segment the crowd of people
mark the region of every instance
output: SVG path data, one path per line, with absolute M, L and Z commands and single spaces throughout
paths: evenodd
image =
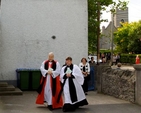
M 51 110 L 55 109 L 62 108 L 63 112 L 73 111 L 79 107 L 80 106 L 88 105 L 88 103 L 86 97 L 88 90 L 88 82 L 90 79 L 90 67 L 94 65 L 95 65 L 94 59 L 92 56 L 91 61 L 87 62 L 87 59 L 82 57 L 80 65 L 78 66 L 74 64 L 73 65 L 72 59 L 71 57 L 67 57 L 65 63 L 62 67 L 60 66 L 59 62 L 54 60 L 54 54 L 51 52 L 50 54 L 49 52 L 48 59 L 42 62 L 40 69 L 42 74 L 41 82 L 40 80 L 40 85 L 37 91 L 39 93 L 36 100 L 36 104 L 42 104 L 47 103 L 49 109 Z
M 100 56 L 101 60 L 102 58 L 102 63 L 105 63 L 109 60 L 111 60 L 111 54 L 106 54 L 102 53 Z M 120 54 L 113 54 L 113 61 L 112 59 L 113 63 L 113 64 L 117 65 L 120 61 Z
M 52 110 L 55 109 L 62 108 L 63 112 L 73 111 L 79 107 L 80 106 L 88 105 L 87 98 L 86 100 L 86 95 L 88 95 L 88 83 L 90 80 L 94 75 L 94 67 L 96 64 L 95 60 L 94 62 L 94 57 L 91 57 L 89 63 L 86 58 L 82 58 L 80 63 L 79 66 L 73 64 L 72 59 L 71 57 L 67 57 L 63 66 L 60 66 L 59 62 L 54 60 L 54 54 L 51 52 L 50 52 L 47 60 L 43 61 L 40 68 L 42 75 L 40 82 L 40 85 L 37 91 L 39 93 L 36 100 L 36 104 L 42 104 L 47 103 L 48 107 L 48 109 Z M 103 63 L 104 63 L 108 60 L 110 60 L 110 56 L 108 55 L 102 54 L 100 55 L 102 62 Z M 113 55 L 113 63 L 114 61 L 117 65 L 120 60 L 120 56 L 118 53 L 117 55 Z

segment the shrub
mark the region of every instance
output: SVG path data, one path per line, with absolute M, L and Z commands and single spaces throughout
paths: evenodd
M 126 63 L 135 64 L 136 59 L 136 55 L 138 54 L 124 54 L 121 54 L 120 61 L 122 63 Z M 141 54 L 139 54 L 137 55 L 139 55 L 140 59 L 140 63 L 141 61 Z

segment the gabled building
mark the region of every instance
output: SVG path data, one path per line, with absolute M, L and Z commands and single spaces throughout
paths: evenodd
M 121 22 L 128 22 L 129 21 L 128 18 L 128 8 L 125 10 L 121 10 L 117 9 L 116 12 L 116 14 L 114 16 L 114 26 L 111 21 L 108 26 L 105 28 L 105 26 L 102 27 L 102 33 L 101 31 L 102 37 L 100 39 L 100 49 L 111 49 L 111 28 L 114 33 L 118 27 L 121 27 Z

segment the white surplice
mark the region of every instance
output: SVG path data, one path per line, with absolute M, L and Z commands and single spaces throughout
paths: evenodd
M 51 87 L 50 76 L 53 76 L 51 77 L 56 78 L 60 73 L 60 66 L 59 62 L 56 62 L 56 70 L 53 70 L 52 73 L 54 74 L 50 75 L 47 75 L 46 80 L 47 78 L 44 92 L 44 101 L 45 101 L 49 104 L 47 105 L 52 105 L 52 92 Z M 40 69 L 43 77 L 44 76 L 45 77 L 48 72 L 49 71 L 44 68 L 45 66 L 45 62 L 47 61 L 44 61 L 41 66 Z M 49 68 L 52 68 L 50 66 L 52 62 L 49 62 Z
M 83 84 L 84 80 L 84 78 L 80 69 L 77 65 L 73 65 L 72 75 L 76 78 L 73 78 L 73 81 L 76 89 L 77 99 L 78 99 L 77 102 L 72 103 L 70 96 L 68 79 L 67 78 L 64 86 L 63 88 L 64 98 L 64 100 L 65 102 L 63 103 L 67 103 L 72 104 L 72 105 L 85 99 L 86 99 L 86 98 L 81 85 Z M 67 67 L 65 66 L 61 69 L 60 78 L 60 79 L 63 84 L 64 80 L 63 78 L 65 74 L 64 72 L 64 69 Z

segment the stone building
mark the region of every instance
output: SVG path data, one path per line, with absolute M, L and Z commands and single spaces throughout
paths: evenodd
M 105 28 L 105 26 L 102 27 L 102 33 L 101 31 L 102 37 L 100 39 L 100 49 L 111 49 L 111 28 L 113 32 L 115 32 L 117 28 L 121 26 L 121 22 L 128 22 L 128 8 L 125 10 L 121 10 L 117 9 L 116 12 L 116 14 L 114 16 L 114 26 L 112 26 L 112 22 L 110 22 L 108 26 Z M 112 16 L 111 17 L 112 19 Z
M 114 25 L 116 28 L 121 26 L 121 24 L 119 23 L 124 22 L 128 22 L 129 21 L 128 16 L 128 8 L 125 10 L 121 10 L 117 9 L 116 12 L 117 12 L 114 17 Z
M 55 59 L 59 61 L 61 65 L 63 65 L 67 56 L 71 56 L 73 58 L 73 62 L 77 64 L 79 63 L 82 57 L 87 57 L 88 49 L 88 15 L 87 0 L 1 0 L 0 17 L 0 81 L 5 81 L 10 82 L 14 84 L 16 83 L 16 74 L 15 70 L 18 68 L 39 69 L 41 62 L 47 59 L 48 53 L 52 51 L 55 55 Z
M 110 22 L 108 26 L 105 28 L 105 26 L 102 27 L 102 37 L 100 39 L 100 49 L 110 49 L 111 47 L 111 37 L 110 39 L 111 35 L 111 30 L 112 22 Z M 113 27 L 113 31 L 116 31 L 116 27 L 114 25 Z

